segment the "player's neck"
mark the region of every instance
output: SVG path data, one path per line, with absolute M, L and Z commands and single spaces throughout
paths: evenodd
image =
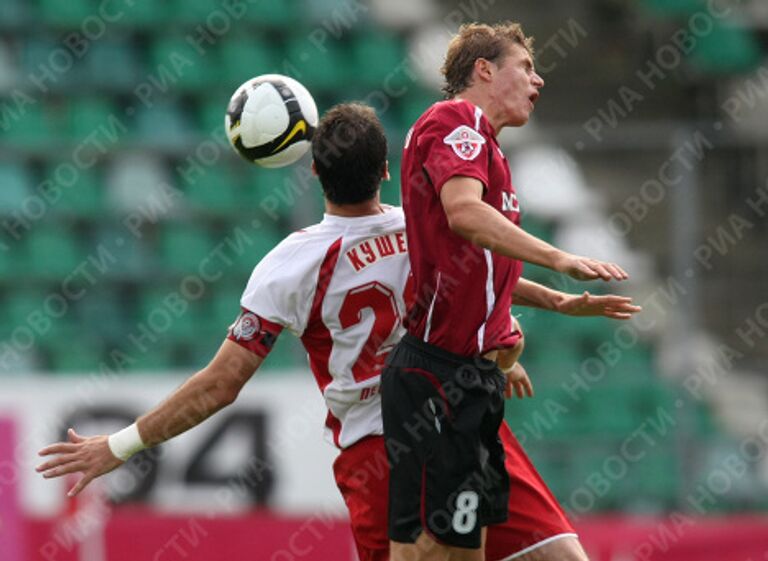
M 326 214 L 345 217 L 356 217 L 381 214 L 385 212 L 381 204 L 378 196 L 373 199 L 359 203 L 339 205 L 326 200 L 325 205 Z
M 480 108 L 493 128 L 495 135 L 498 135 L 504 126 L 504 121 L 502 116 L 494 111 L 494 104 L 488 95 L 479 88 L 471 87 L 457 95 L 454 99 L 467 101 Z

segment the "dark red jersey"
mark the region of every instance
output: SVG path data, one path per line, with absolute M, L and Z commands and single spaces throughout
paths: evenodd
M 411 334 L 446 350 L 465 356 L 482 354 L 490 350 L 514 345 L 520 335 L 512 330 L 510 315 L 512 292 L 522 272 L 522 262 L 492 253 L 450 231 L 440 199 L 440 192 L 446 181 L 455 176 L 465 176 L 478 179 L 484 184 L 483 200 L 519 226 L 519 208 L 507 161 L 500 148 L 491 125 L 480 109 L 467 101 L 451 100 L 434 104 L 417 121 L 407 135 L 403 155 L 401 182 L 411 265 L 415 283 L 416 299 L 409 311 L 406 327 Z

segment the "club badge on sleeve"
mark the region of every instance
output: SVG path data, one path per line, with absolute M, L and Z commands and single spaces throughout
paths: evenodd
M 231 327 L 232 335 L 234 338 L 240 341 L 249 341 L 253 339 L 256 334 L 261 330 L 261 323 L 257 315 L 251 312 L 243 312 L 240 315 Z
M 484 137 L 475 130 L 466 125 L 461 125 L 454 130 L 443 139 L 444 143 L 451 146 L 455 154 L 459 157 L 465 160 L 474 160 L 480 153 L 483 145 L 486 141 Z

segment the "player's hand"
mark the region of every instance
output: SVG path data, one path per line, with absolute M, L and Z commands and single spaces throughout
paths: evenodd
M 506 377 L 505 398 L 511 398 L 515 394 L 519 399 L 523 399 L 526 394 L 529 397 L 533 397 L 534 393 L 532 385 L 527 373 L 520 363 L 516 362 L 512 367 L 504 372 Z
M 37 452 L 41 456 L 53 456 L 52 458 L 36 467 L 37 472 L 42 473 L 44 478 L 53 478 L 76 472 L 83 473 L 81 477 L 72 489 L 68 492 L 68 496 L 73 497 L 81 491 L 95 478 L 111 471 L 125 463 L 113 455 L 107 443 L 107 436 L 103 435 L 88 437 L 84 437 L 77 434 L 71 427 L 68 431 L 68 442 L 61 442 L 52 444 Z
M 586 291 L 582 295 L 568 294 L 557 304 L 556 311 L 566 315 L 575 316 L 600 316 L 622 320 L 630 319 L 634 314 L 641 311 L 642 307 L 632 304 L 632 297 L 612 295 L 593 295 Z
M 615 264 L 566 253 L 561 253 L 556 260 L 554 264 L 554 270 L 568 275 L 578 280 L 590 280 L 601 279 L 605 281 L 616 280 L 626 280 L 629 276 L 622 268 Z

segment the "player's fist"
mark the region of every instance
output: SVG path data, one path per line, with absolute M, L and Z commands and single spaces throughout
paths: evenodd
M 561 252 L 555 260 L 553 269 L 557 271 L 568 275 L 578 280 L 590 280 L 601 279 L 605 281 L 616 280 L 626 280 L 629 276 L 622 268 L 615 264 L 601 261 L 594 259 Z

